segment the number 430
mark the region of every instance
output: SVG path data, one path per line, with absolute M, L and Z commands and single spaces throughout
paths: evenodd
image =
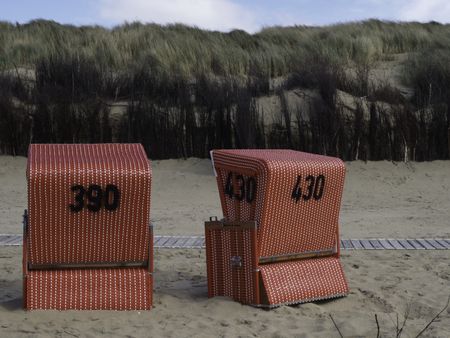
M 291 197 L 297 202 L 302 198 L 303 200 L 307 201 L 313 198 L 316 200 L 320 200 L 323 196 L 325 184 L 325 178 L 323 175 L 319 175 L 316 177 L 312 175 L 309 175 L 305 177 L 304 181 L 307 182 L 307 190 L 304 194 L 302 191 L 302 177 L 303 176 L 299 175 L 293 189 Z

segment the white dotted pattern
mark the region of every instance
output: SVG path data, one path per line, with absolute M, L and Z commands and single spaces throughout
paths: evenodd
M 25 302 L 25 307 L 30 310 L 39 309 L 67 310 L 71 309 L 76 310 L 149 310 L 152 305 L 152 277 L 147 268 L 116 268 L 112 269 L 81 269 L 59 270 L 39 270 L 29 271 L 25 281 L 28 292 Z
M 340 296 L 348 293 L 348 287 L 338 258 L 340 247 L 339 243 L 338 220 L 345 174 L 344 162 L 336 158 L 287 150 L 218 150 L 213 152 L 219 192 L 224 216 L 227 221 L 256 221 L 258 226 L 257 235 L 258 252 L 254 252 L 255 248 L 247 247 L 252 243 L 247 237 L 235 242 L 229 239 L 229 231 L 221 230 L 214 230 L 213 240 L 206 240 L 208 270 L 210 295 L 226 295 L 244 303 L 250 303 L 240 297 L 242 287 L 250 288 L 249 294 L 255 291 L 254 279 L 238 276 L 241 280 L 237 282 L 227 266 L 227 260 L 240 250 L 245 250 L 255 258 L 314 252 L 335 251 L 335 256 L 277 263 L 251 267 L 260 271 L 270 304 L 296 303 Z M 256 199 L 251 203 L 231 198 L 224 192 L 227 178 L 230 172 L 239 175 L 255 178 L 257 182 Z M 318 201 L 313 198 L 307 201 L 301 199 L 297 202 L 292 197 L 292 192 L 296 184 L 298 175 L 302 177 L 301 189 L 305 193 L 309 187 L 305 179 L 308 175 L 325 177 L 324 193 Z M 234 180 L 234 191 L 239 188 Z M 253 257 L 247 257 L 249 262 Z
M 34 264 L 48 264 L 94 262 L 139 262 L 148 260 L 149 237 L 151 168 L 142 146 L 137 144 L 110 144 L 70 145 L 66 144 L 48 145 L 34 144 L 30 146 L 28 164 L 29 255 L 29 263 Z M 79 212 L 70 212 L 69 205 L 74 203 L 75 193 L 70 190 L 73 185 L 81 185 L 86 188 L 93 183 L 104 187 L 108 184 L 116 185 L 121 192 L 119 208 L 112 212 L 102 208 L 96 213 L 84 208 Z
M 209 297 L 220 296 L 227 296 L 245 304 L 251 304 L 255 302 L 255 292 L 254 287 L 255 279 L 254 274 L 256 267 L 254 259 L 256 253 L 252 245 L 252 237 L 256 236 L 255 229 L 241 229 L 237 230 L 225 229 L 206 229 L 206 236 L 207 271 L 208 283 L 208 293 Z M 242 265 L 239 267 L 233 267 L 231 263 L 232 257 L 240 257 Z M 213 264 L 208 262 L 214 262 Z
M 341 265 L 338 258 L 334 257 L 326 257 L 288 262 L 269 264 L 260 266 L 261 274 L 270 304 L 275 305 L 290 303 L 290 304 L 337 297 L 347 295 L 349 291 Z
M 344 181 L 345 169 L 343 162 L 336 158 L 288 150 L 222 150 L 214 152 L 214 161 L 218 175 L 217 180 L 225 218 L 230 221 L 238 220 L 243 221 L 257 220 L 260 256 L 271 256 L 316 251 L 326 251 L 337 248 L 338 220 Z M 257 189 L 255 202 L 251 206 L 245 201 L 236 201 L 223 193 L 227 175 L 231 171 L 246 175 L 251 175 L 257 178 Z M 319 201 L 312 198 L 308 201 L 301 200 L 297 203 L 292 197 L 292 192 L 299 174 L 304 178 L 309 175 L 324 175 L 326 181 L 323 196 Z M 307 192 L 307 183 L 302 179 L 302 190 Z
M 153 235 L 149 227 L 150 215 L 151 172 L 150 163 L 142 146 L 138 144 L 32 144 L 29 149 L 27 170 L 28 186 L 28 231 L 24 239 L 24 301 L 26 309 L 113 309 L 117 310 L 150 309 L 152 302 Z M 75 203 L 71 186 L 81 185 L 87 189 L 90 184 L 99 184 L 103 189 L 109 184 L 115 185 L 120 191 L 119 207 L 112 212 L 102 208 L 96 213 L 84 208 L 79 212 L 70 212 L 69 205 Z M 128 262 L 148 262 L 147 268 L 36 270 L 28 271 L 28 265 L 43 265 L 99 263 L 123 263 Z

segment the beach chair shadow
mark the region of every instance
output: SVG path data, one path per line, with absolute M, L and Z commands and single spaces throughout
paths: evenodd
M 0 303 L 0 307 L 1 307 L 8 311 L 12 311 L 23 310 L 23 297 L 19 297 L 13 299 L 1 302 Z

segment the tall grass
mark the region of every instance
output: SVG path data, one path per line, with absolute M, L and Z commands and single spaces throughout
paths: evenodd
M 302 61 L 305 55 L 316 55 L 325 56 L 335 61 L 344 62 L 352 61 L 359 62 L 380 58 L 384 54 L 414 52 L 439 48 L 450 45 L 450 25 L 409 23 L 397 23 L 374 20 L 321 27 L 271 27 L 253 35 L 237 30 L 226 33 L 203 30 L 178 24 L 165 26 L 135 23 L 127 24 L 108 29 L 96 26 L 77 27 L 44 20 L 36 20 L 23 25 L 0 22 L 0 62 L 10 66 L 14 64 L 32 67 L 36 61 L 57 55 L 65 57 L 72 55 L 78 55 L 93 59 L 101 69 L 126 70 L 149 65 L 153 65 L 152 71 L 188 77 L 194 77 L 199 74 L 213 74 L 221 76 L 268 76 L 272 77 L 288 75 L 299 61 Z

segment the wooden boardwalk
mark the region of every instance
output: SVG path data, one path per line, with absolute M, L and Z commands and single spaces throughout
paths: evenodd
M 383 238 L 379 239 L 341 239 L 341 248 L 345 250 L 450 250 L 450 239 L 437 238 L 431 239 L 408 239 L 386 239 Z M 155 236 L 154 241 L 155 248 L 163 248 L 182 249 L 186 248 L 191 249 L 201 249 L 205 247 L 205 241 L 204 236 L 166 236 Z M 18 234 L 0 234 L 0 246 L 22 246 L 22 235 Z

